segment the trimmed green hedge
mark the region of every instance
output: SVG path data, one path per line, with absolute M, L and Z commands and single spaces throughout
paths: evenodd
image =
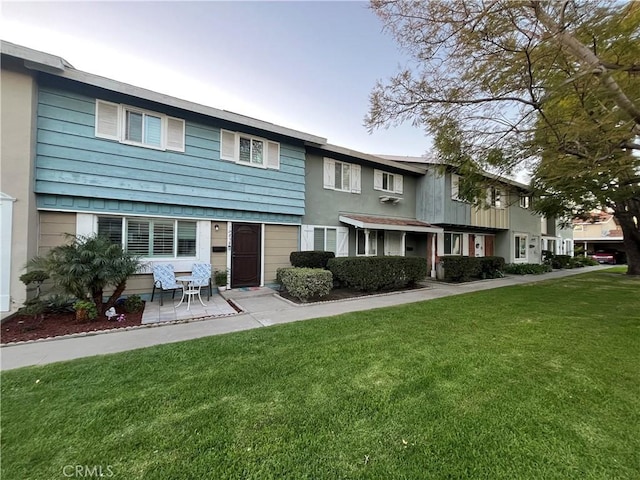
M 547 273 L 552 271 L 552 266 L 545 264 L 539 264 L 523 263 L 521 264 L 507 264 L 505 267 L 505 272 L 511 274 L 523 275 L 526 274 L 540 274 Z
M 364 291 L 375 291 L 398 288 L 413 285 L 427 277 L 427 264 L 425 259 L 420 257 L 386 256 L 377 256 L 373 257 L 340 257 L 329 260 L 328 267 L 333 274 L 336 281 L 343 286 Z
M 335 253 L 328 251 L 296 251 L 290 253 L 290 262 L 293 267 L 306 268 L 319 268 L 326 269 L 329 260 L 335 257 Z
M 502 277 L 505 266 L 505 258 L 496 256 L 479 257 L 457 256 L 448 256 L 441 259 L 441 263 L 444 269 L 445 280 L 452 282 L 465 282 L 475 278 L 479 279 L 496 278 Z
M 291 295 L 303 301 L 313 297 L 322 297 L 329 294 L 333 286 L 333 277 L 331 272 L 325 269 L 299 268 L 283 268 L 277 269 L 277 279 L 287 291 Z

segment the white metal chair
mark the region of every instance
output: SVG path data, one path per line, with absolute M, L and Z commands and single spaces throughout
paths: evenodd
M 173 290 L 172 298 L 175 298 L 175 289 L 183 289 L 183 285 L 176 280 L 173 264 L 156 264 L 152 266 L 154 282 L 151 299 L 151 303 L 153 300 L 156 288 L 160 288 L 160 305 L 163 306 L 163 292 L 167 290 Z
M 208 288 L 208 294 L 207 299 L 209 302 L 212 291 L 212 285 L 211 281 L 212 267 L 210 263 L 194 263 L 192 267 L 192 276 L 195 279 L 189 284 L 192 286 Z

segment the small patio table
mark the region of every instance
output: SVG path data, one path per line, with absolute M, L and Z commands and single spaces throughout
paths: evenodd
M 176 280 L 181 282 L 183 285 L 183 292 L 182 297 L 180 301 L 176 306 L 176 308 L 180 306 L 184 301 L 185 297 L 187 297 L 187 310 L 190 310 L 190 305 L 192 297 L 198 296 L 197 297 L 202 305 L 205 306 L 200 294 L 200 289 L 201 287 L 192 283 L 197 278 L 191 275 L 184 276 L 177 276 Z

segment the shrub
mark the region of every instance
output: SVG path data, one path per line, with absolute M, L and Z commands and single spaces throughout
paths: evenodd
M 124 303 L 124 308 L 126 312 L 131 313 L 137 313 L 143 310 L 144 304 L 140 296 L 138 295 L 132 295 L 127 297 Z
M 547 273 L 552 271 L 552 266 L 544 264 L 539 264 L 523 263 L 521 264 L 507 264 L 505 267 L 505 272 L 511 274 L 523 275 L 526 274 L 540 274 Z
M 572 257 L 568 255 L 555 255 L 551 257 L 551 265 L 553 269 L 558 269 L 571 268 L 570 263 Z
M 293 267 L 306 268 L 319 268 L 326 269 L 329 260 L 335 257 L 335 253 L 328 251 L 296 251 L 290 253 L 290 262 Z
M 582 266 L 593 266 L 598 265 L 598 262 L 589 257 L 585 257 L 579 256 L 581 257 L 574 257 L 580 264 Z
M 505 264 L 505 260 L 503 257 L 495 256 L 489 256 L 485 257 L 479 257 L 480 265 L 480 278 L 498 278 L 503 276 L 502 272 L 504 271 Z
M 48 274 L 54 286 L 64 293 L 80 298 L 91 298 L 100 314 L 114 306 L 126 287 L 127 279 L 139 270 L 140 264 L 139 257 L 123 250 L 120 244 L 111 242 L 107 237 L 99 236 L 71 236 L 71 243 L 55 247 L 48 251 L 46 255 L 32 259 L 29 265 Z M 103 291 L 109 287 L 113 287 L 113 292 L 103 305 Z
M 227 271 L 225 270 L 216 270 L 214 273 L 214 277 L 215 285 L 219 286 L 223 286 L 223 287 L 227 285 Z
M 330 271 L 318 268 L 314 269 L 310 268 L 297 268 L 281 268 L 277 270 L 277 277 L 289 294 L 303 301 L 313 297 L 322 297 L 329 294 L 333 286 L 333 277 Z
M 73 305 L 73 307 L 76 312 L 76 316 L 77 320 L 82 321 L 88 321 L 95 320 L 98 315 L 98 311 L 97 306 L 93 302 L 86 300 L 77 300 Z
M 364 291 L 374 291 L 397 288 L 413 285 L 427 276 L 427 267 L 425 259 L 418 257 L 385 256 L 383 257 L 345 257 L 333 258 L 328 262 L 328 266 L 338 283 L 344 286 Z
M 480 258 L 476 257 L 455 256 L 441 258 L 441 262 L 444 268 L 445 280 L 455 282 L 464 282 L 469 280 L 474 277 L 480 277 L 481 273 L 481 267 Z

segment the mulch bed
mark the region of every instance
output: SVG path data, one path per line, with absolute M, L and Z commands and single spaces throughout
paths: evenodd
M 412 286 L 390 290 L 368 292 L 347 288 L 334 288 L 327 296 L 321 297 L 313 297 L 303 301 L 290 295 L 287 291 L 283 291 L 277 292 L 280 296 L 292 302 L 299 304 L 307 304 L 317 302 L 321 302 L 342 300 L 390 293 L 396 292 L 411 291 L 411 290 L 425 288 L 425 285 L 416 285 Z
M 50 337 L 56 337 L 64 335 L 97 331 L 122 328 L 141 325 L 143 311 L 136 313 L 127 313 L 120 307 L 116 309 L 118 314 L 124 313 L 126 319 L 121 322 L 109 320 L 105 317 L 99 317 L 93 321 L 83 322 L 76 321 L 75 312 L 55 314 L 46 314 L 42 320 L 30 316 L 18 315 L 12 316 L 2 322 L 0 339 L 2 344 L 40 339 Z

